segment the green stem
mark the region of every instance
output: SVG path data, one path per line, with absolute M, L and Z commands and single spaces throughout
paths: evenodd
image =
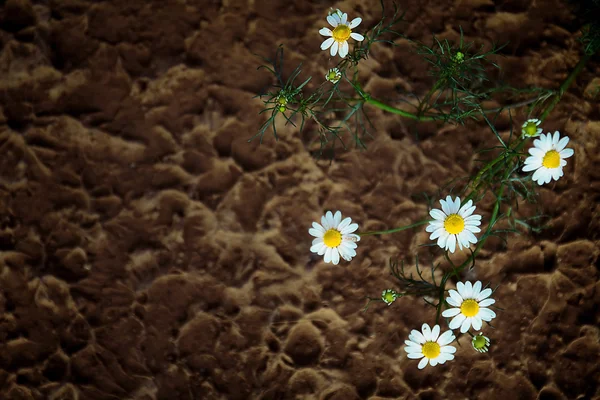
M 428 103 L 431 97 L 435 91 L 439 89 L 445 82 L 445 78 L 437 81 L 435 84 L 429 91 L 423 99 L 423 101 L 419 104 L 417 116 L 422 116 L 423 107 L 424 105 L 428 105 Z
M 550 103 L 545 109 L 539 118 L 542 122 L 544 120 L 558 103 L 564 94 L 575 79 L 579 74 L 587 62 L 592 56 L 587 54 L 583 57 L 582 57 L 578 63 L 565 80 L 561 85 L 557 92 Z
M 511 155 L 510 153 L 505 151 L 501 153 L 498 157 L 487 163 L 479 172 L 473 181 L 474 190 L 465 198 L 465 202 L 473 198 L 477 193 L 478 188 L 479 190 L 479 185 L 477 184 L 480 180 L 484 173 L 490 169 L 499 162 L 505 159 Z M 527 142 L 527 139 L 522 139 L 515 147 L 511 152 L 514 154 L 520 152 Z
M 410 225 L 404 226 L 398 228 L 394 228 L 389 230 L 381 231 L 374 231 L 362 233 L 357 234 L 361 237 L 369 235 L 373 235 L 384 234 L 393 233 L 406 230 L 423 225 L 428 223 L 433 220 L 423 220 Z
M 433 121 L 439 118 L 431 116 L 420 116 L 416 114 L 403 110 L 397 108 L 389 105 L 378 100 L 371 98 L 369 94 L 365 94 L 365 102 L 386 111 L 409 118 L 414 120 L 421 121 Z

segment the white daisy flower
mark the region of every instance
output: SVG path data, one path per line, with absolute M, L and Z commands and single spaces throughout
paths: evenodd
M 451 330 L 449 330 L 440 335 L 440 325 L 435 325 L 432 330 L 428 324 L 422 324 L 422 333 L 417 330 L 412 330 L 408 340 L 404 340 L 406 345 L 404 349 L 407 353 L 409 359 L 421 359 L 418 365 L 418 369 L 423 369 L 428 363 L 432 366 L 439 364 L 444 364 L 446 361 L 454 359 L 455 347 L 448 344 L 455 340 L 455 337 Z
M 327 74 L 325 76 L 326 80 L 333 83 L 334 84 L 338 82 L 341 78 L 341 73 L 338 68 L 333 68 L 328 70 Z
M 550 134 L 541 134 L 540 138 L 533 141 L 534 147 L 528 150 L 530 155 L 525 161 L 525 165 L 522 170 L 525 172 L 536 170 L 531 178 L 540 185 L 550 182 L 552 179 L 557 180 L 563 176 L 563 168 L 567 163 L 565 159 L 571 157 L 574 153 L 573 149 L 565 148 L 570 139 L 566 136 L 561 139 L 559 131 L 555 131 L 554 135 Z
M 481 223 L 481 215 L 473 214 L 476 208 L 471 199 L 460 208 L 460 198 L 458 197 L 453 201 L 449 195 L 445 200 L 439 200 L 443 210 L 435 209 L 430 210 L 430 214 L 434 219 L 426 228 L 426 232 L 432 232 L 429 239 L 433 240 L 438 239 L 437 244 L 444 249 L 454 253 L 457 241 L 460 249 L 469 247 L 470 243 L 477 244 L 477 239 L 474 234 L 482 231 L 478 227 Z
M 387 289 L 382 292 L 382 298 L 381 296 L 382 301 L 388 305 L 388 306 L 392 304 L 399 296 L 398 293 L 391 289 Z
M 530 137 L 535 137 L 539 136 L 542 132 L 542 128 L 538 128 L 541 122 L 539 119 L 528 119 L 522 126 L 522 136 L 523 138 Z
M 449 329 L 456 329 L 460 327 L 460 332 L 465 333 L 469 330 L 471 326 L 476 330 L 482 329 L 482 321 L 490 321 L 496 317 L 495 311 L 485 308 L 495 303 L 495 299 L 488 299 L 492 292 L 491 288 L 482 289 L 482 282 L 478 281 L 473 285 L 468 281 L 463 284 L 461 281 L 457 283 L 458 292 L 455 290 L 449 290 L 450 297 L 446 299 L 447 303 L 454 307 L 443 311 L 442 316 L 447 317 L 454 317 L 449 324 Z
M 490 340 L 488 337 L 484 336 L 483 335 L 480 331 L 478 335 L 473 336 L 472 341 L 472 345 L 474 349 L 475 350 L 481 353 L 487 352 L 489 350 Z
M 339 263 L 340 255 L 345 261 L 350 261 L 356 254 L 357 242 L 360 241 L 360 236 L 353 234 L 358 228 L 358 224 L 352 222 L 351 218 L 347 217 L 343 221 L 341 211 L 336 211 L 335 216 L 329 210 L 321 219 L 321 224 L 314 222 L 309 230 L 310 235 L 317 237 L 313 241 L 310 251 L 319 255 L 324 255 L 324 261 L 336 265 Z
M 361 23 L 362 19 L 358 17 L 348 23 L 348 18 L 347 14 L 337 10 L 326 17 L 329 24 L 334 27 L 333 31 L 330 29 L 325 27 L 319 30 L 319 33 L 323 36 L 329 37 L 321 45 L 322 50 L 330 49 L 330 55 L 333 57 L 339 52 L 340 57 L 344 58 L 348 54 L 349 48 L 347 40 L 352 38 L 358 41 L 364 40 L 364 36 L 351 31 Z

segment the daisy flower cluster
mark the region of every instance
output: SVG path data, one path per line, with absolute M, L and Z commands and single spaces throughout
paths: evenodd
M 449 196 L 439 199 L 440 208 L 432 208 L 429 213 L 430 219 L 406 227 L 378 232 L 357 233 L 358 225 L 349 217 L 343 218 L 341 211 L 327 211 L 318 222 L 314 222 L 307 232 L 313 237 L 310 252 L 323 257 L 323 262 L 338 265 L 342 259 L 350 263 L 357 254 L 358 243 L 363 235 L 395 232 L 402 229 L 426 224 L 425 231 L 429 233 L 429 239 L 445 252 L 446 256 L 450 253 L 469 251 L 474 258 L 481 246 L 477 235 L 481 232 L 482 216 L 476 212 L 477 208 L 472 199 L 477 197 L 479 185 L 475 190 L 465 198 Z M 404 349 L 409 359 L 419 360 L 418 369 L 445 363 L 454 359 L 457 348 L 452 343 L 461 335 L 467 334 L 471 335 L 471 346 L 475 351 L 485 353 L 490 349 L 491 340 L 481 332 L 485 323 L 489 324 L 497 315 L 491 308 L 495 303 L 492 289 L 484 287 L 481 281 L 456 282 L 456 289 L 445 289 L 446 278 L 439 289 L 434 282 L 433 287 L 439 292 L 438 315 L 447 319 L 448 329 L 443 332 L 439 323 L 432 326 L 425 323 L 419 329 L 413 329 L 408 336 Z M 568 136 L 561 137 L 560 132 L 544 133 L 539 119 L 527 119 L 521 126 L 521 142 L 511 149 L 512 153 L 501 154 L 480 172 L 487 171 L 500 160 L 506 160 L 506 154 L 511 154 L 521 169 L 521 152 L 528 139 L 533 139 L 533 147 L 528 150 L 529 155 L 522 165 L 522 172 L 532 172 L 531 179 L 541 185 L 563 177 L 563 169 L 567 164 L 566 159 L 574 154 L 573 150 L 566 147 L 569 141 Z M 347 14 L 338 9 L 331 12 L 326 18 L 331 27 L 322 27 L 318 32 L 326 38 L 321 44 L 321 49 L 328 52 L 333 57 L 338 55 L 343 59 L 349 55 L 349 40 L 362 41 L 366 38 L 359 33 L 352 31 L 362 23 L 362 18 L 349 19 Z M 338 90 L 336 85 L 345 76 L 345 60 L 336 67 L 326 71 L 324 79 L 334 85 L 333 91 Z M 409 292 L 397 292 L 391 289 L 385 289 L 378 300 L 389 306 Z M 452 57 L 453 65 L 458 66 L 465 62 L 465 53 L 458 51 Z M 496 209 L 481 241 L 489 235 L 495 222 Z M 287 104 L 284 97 L 277 105 L 284 110 Z M 458 274 L 464 268 L 465 264 L 453 271 Z M 370 34 L 362 45 L 370 44 Z M 404 275 L 396 276 L 401 281 Z M 352 54 L 347 59 L 352 60 Z
M 406 341 L 405 351 L 410 359 L 421 359 L 417 367 L 421 369 L 428 365 L 434 366 L 453 359 L 456 348 L 450 344 L 456 339 L 453 330 L 459 329 L 462 334 L 467 333 L 471 328 L 477 332 L 482 328 L 483 322 L 489 322 L 497 316 L 489 307 L 496 302 L 490 298 L 492 290 L 488 288 L 482 289 L 482 284 L 479 280 L 473 284 L 468 282 L 457 282 L 456 290 L 450 289 L 446 302 L 450 307 L 442 313 L 443 317 L 452 318 L 449 324 L 449 330 L 441 334 L 439 325 L 430 326 L 426 324 L 422 325 L 421 331 L 413 330 Z M 441 209 L 434 209 L 429 213 L 433 219 L 426 228 L 431 240 L 436 240 L 439 247 L 452 253 L 458 248 L 462 250 L 478 242 L 475 234 L 480 232 L 481 216 L 475 213 L 476 207 L 471 199 L 462 204 L 460 198 L 448 196 L 440 201 Z M 314 222 L 308 232 L 314 237 L 310 251 L 323 257 L 326 263 L 339 264 L 340 258 L 350 262 L 355 255 L 361 236 L 355 233 L 359 226 L 349 216 L 343 219 L 340 210 L 334 213 L 328 211 L 321 218 L 321 222 Z M 472 346 L 476 351 L 485 352 L 489 348 L 490 340 L 479 332 L 477 336 L 473 334 Z M 392 289 L 382 291 L 381 300 L 389 306 L 402 296 Z
M 420 331 L 413 330 L 406 341 L 404 349 L 409 359 L 421 359 L 417 368 L 422 369 L 428 365 L 434 366 L 453 359 L 457 348 L 450 344 L 456 339 L 452 330 L 460 328 L 460 334 L 469 332 L 472 337 L 471 343 L 474 350 L 482 353 L 488 351 L 491 340 L 480 332 L 474 335 L 468 331 L 472 328 L 477 331 L 482 328 L 482 321 L 489 322 L 497 315 L 487 307 L 496 302 L 488 297 L 493 293 L 491 289 L 487 288 L 482 290 L 482 285 L 480 281 L 474 283 L 468 282 L 457 282 L 457 290 L 449 290 L 450 297 L 446 298 L 446 302 L 451 306 L 441 314 L 445 317 L 453 317 L 449 324 L 449 330 L 440 335 L 440 325 L 435 325 L 432 329 L 424 323 Z

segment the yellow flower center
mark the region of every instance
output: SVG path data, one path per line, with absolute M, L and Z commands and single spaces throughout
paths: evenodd
M 537 132 L 537 127 L 536 123 L 532 122 L 528 122 L 525 127 L 524 130 L 526 135 L 530 136 L 534 136 Z
M 422 352 L 424 356 L 430 359 L 436 358 L 440 355 L 441 349 L 439 344 L 435 342 L 426 342 L 422 347 Z
M 555 168 L 559 167 L 560 163 L 560 157 L 559 153 L 555 150 L 549 150 L 544 156 L 542 161 L 542 165 L 547 168 Z
M 335 41 L 339 42 L 343 42 L 347 41 L 350 36 L 351 32 L 351 30 L 347 25 L 339 24 L 333 31 L 333 35 L 332 35 Z
M 342 240 L 342 236 L 340 232 L 334 229 L 330 229 L 324 233 L 323 239 L 324 243 L 327 247 L 334 248 L 340 245 Z
M 461 305 L 460 310 L 461 308 L 461 313 L 467 317 L 472 317 L 478 314 L 479 309 L 479 305 L 477 301 L 473 299 L 465 299 Z
M 451 214 L 445 219 L 444 223 L 444 227 L 447 232 L 451 234 L 457 234 L 463 231 L 464 227 L 464 219 L 460 215 L 456 214 Z

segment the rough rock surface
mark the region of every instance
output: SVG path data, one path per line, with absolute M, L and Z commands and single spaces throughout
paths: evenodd
M 575 151 L 560 182 L 540 188 L 540 211 L 550 216 L 548 230 L 487 244 L 474 270 L 464 277 L 500 285 L 494 297 L 502 310 L 487 333 L 494 343 L 488 354 L 475 353 L 464 336 L 455 361 L 420 372 L 401 348 L 410 330 L 434 321 L 434 312 L 419 299 L 403 298 L 390 307 L 374 305 L 363 314 L 364 298 L 394 285 L 385 264 L 390 256 L 412 257 L 429 238 L 421 229 L 361 240 L 356 259 L 335 267 L 310 254 L 308 228 L 327 209 L 339 209 L 367 230 L 386 229 L 411 223 L 426 216 L 427 204 L 413 194 L 433 193 L 447 180 L 476 171 L 474 151 L 495 141 L 484 123 L 440 127 L 429 123 L 409 127 L 406 121 L 370 108 L 375 128 L 367 150 L 340 152 L 333 163 L 311 159 L 308 136 L 282 124 L 278 142 L 266 135 L 262 145 L 246 142 L 264 121 L 255 94 L 270 82 L 253 53 L 270 57 L 281 42 L 285 46 L 287 67 L 303 62 L 303 76 L 322 77 L 333 62 L 319 47 L 327 9 L 332 6 L 363 17 L 362 29 L 375 25 L 380 14 L 379 1 L 187 0 L 7 0 L 0 3 L 0 398 L 8 400 L 350 399 L 591 399 L 600 397 L 600 285 L 598 281 L 600 232 L 600 104 L 594 85 L 600 75 L 598 58 L 592 59 L 546 123 L 547 130 L 567 134 Z M 511 41 L 498 60 L 508 83 L 556 88 L 579 60 L 573 16 L 561 1 L 428 0 L 399 2 L 407 12 L 403 32 L 427 43 L 433 34 L 457 40 L 460 25 L 466 38 L 488 46 L 494 41 Z M 378 46 L 360 71 L 367 89 L 381 97 L 392 96 L 398 87 L 423 95 L 431 83 L 423 62 L 403 40 L 395 47 Z M 503 133 L 519 128 L 525 114 L 500 122 Z M 490 203 L 479 206 L 485 220 L 490 214 Z

